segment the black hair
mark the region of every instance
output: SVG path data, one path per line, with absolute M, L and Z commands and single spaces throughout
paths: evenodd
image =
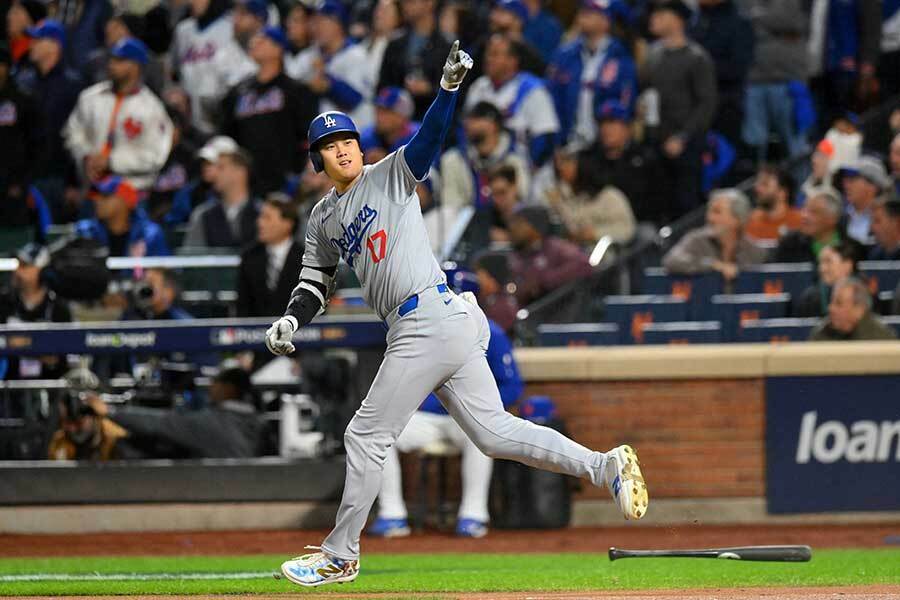
M 787 200 L 789 204 L 793 201 L 794 194 L 796 189 L 796 184 L 792 175 L 786 170 L 776 165 L 767 163 L 759 166 L 759 172 L 773 176 L 776 180 L 779 187 L 787 192 Z

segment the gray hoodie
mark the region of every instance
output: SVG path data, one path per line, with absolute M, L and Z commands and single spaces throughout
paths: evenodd
M 748 76 L 749 83 L 783 83 L 793 80 L 806 80 L 808 76 L 808 42 L 810 15 L 803 7 L 803 0 L 737 0 L 738 7 L 742 14 L 750 20 L 754 29 L 756 43 L 754 61 Z

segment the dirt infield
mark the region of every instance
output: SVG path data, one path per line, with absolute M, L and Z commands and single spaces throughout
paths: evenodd
M 254 596 L 254 600 L 307 600 L 316 599 L 339 600 L 638 600 L 831 600 L 869 600 L 894 599 L 900 597 L 900 586 L 859 586 L 855 587 L 809 588 L 792 589 L 780 588 L 761 588 L 619 592 L 579 592 L 545 593 L 537 592 L 449 594 L 357 594 L 353 595 L 319 594 L 291 594 L 264 596 Z M 111 600 L 122 598 L 115 596 L 100 596 L 78 597 L 66 597 L 75 600 Z M 232 600 L 235 596 L 193 596 L 198 600 Z M 142 600 L 171 600 L 172 596 L 141 596 Z M 37 600 L 38 597 L 23 597 L 24 600 Z
M 707 526 L 576 528 L 540 531 L 493 531 L 484 540 L 460 539 L 448 534 L 433 533 L 417 534 L 408 538 L 387 540 L 363 538 L 364 552 L 412 553 L 417 552 L 487 552 L 506 553 L 529 552 L 604 552 L 611 546 L 626 548 L 659 548 L 735 546 L 765 544 L 806 544 L 816 548 L 882 547 L 888 536 L 900 536 L 900 523 L 892 525 L 828 526 L 780 526 L 774 527 L 744 526 Z M 322 531 L 291 531 L 172 532 L 168 533 L 122 533 L 75 535 L 0 535 L 0 557 L 82 556 L 93 555 L 185 555 L 294 554 L 305 545 L 318 543 L 328 532 Z

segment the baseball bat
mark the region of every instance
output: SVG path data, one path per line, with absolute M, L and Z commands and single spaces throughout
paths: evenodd
M 622 558 L 662 557 L 713 558 L 751 561 L 806 562 L 811 559 L 811 547 L 803 545 L 791 545 L 789 546 L 756 546 L 702 549 L 658 550 L 626 550 L 613 547 L 609 548 L 609 560 L 613 561 Z

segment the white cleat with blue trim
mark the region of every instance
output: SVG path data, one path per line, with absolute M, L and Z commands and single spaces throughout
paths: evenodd
M 627 520 L 637 520 L 642 518 L 646 513 L 649 501 L 647 486 L 642 475 L 638 458 L 633 448 L 627 445 L 621 445 L 607 452 L 607 459 L 605 477 L 607 486 L 613 498 Z
M 312 587 L 333 583 L 343 583 L 352 581 L 357 577 L 359 570 L 359 560 L 345 560 L 330 556 L 323 552 L 317 546 L 306 546 L 306 549 L 316 550 L 316 552 L 300 556 L 285 562 L 281 566 L 281 570 L 285 577 L 293 583 L 303 586 Z

